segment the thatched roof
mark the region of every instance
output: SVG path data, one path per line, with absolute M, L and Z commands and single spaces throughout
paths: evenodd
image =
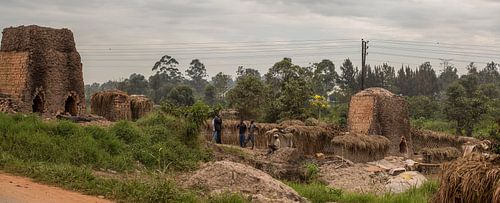
M 441 148 L 424 148 L 420 150 L 420 152 L 423 156 L 425 164 L 426 163 L 433 163 L 437 162 L 450 161 L 460 157 L 463 154 L 457 148 L 451 147 L 445 147 Z
M 470 137 L 458 136 L 445 133 L 441 132 L 438 132 L 427 130 L 413 128 L 412 127 L 411 132 L 413 139 L 433 140 L 440 141 L 444 141 L 458 143 L 462 144 L 468 142 L 472 143 L 476 143 L 480 141 L 478 140 Z
M 354 96 L 386 96 L 391 97 L 396 95 L 393 93 L 383 88 L 375 87 L 371 87 L 373 88 L 368 88 L 361 91 L 355 94 Z
M 304 122 L 303 122 L 299 120 L 285 120 L 281 122 L 280 121 L 280 125 L 283 126 L 305 126 Z
M 392 143 L 386 137 L 377 135 L 352 134 L 347 134 L 342 136 L 337 136 L 332 139 L 332 143 L 335 145 L 339 145 L 351 151 L 368 151 L 372 152 L 381 151 L 387 151 Z
M 500 155 L 491 155 L 485 156 L 478 153 L 474 153 L 470 155 L 444 165 L 441 175 L 441 180 L 440 187 L 433 200 L 433 202 L 447 203 L 462 202 L 500 202 Z

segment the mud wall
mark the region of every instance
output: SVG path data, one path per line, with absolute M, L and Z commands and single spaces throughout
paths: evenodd
M 0 52 L 0 92 L 3 97 L 9 97 L 14 100 L 19 102 L 25 93 L 26 87 L 26 83 L 28 67 L 28 52 Z
M 387 137 L 392 143 L 389 150 L 389 154 L 397 154 L 399 151 L 399 145 L 402 135 L 406 138 L 409 147 L 408 151 L 410 154 L 414 151 L 411 147 L 410 122 L 409 118 L 408 105 L 406 101 L 403 97 L 395 95 L 387 90 L 380 88 L 369 88 L 354 95 L 351 99 L 348 118 L 349 132 L 356 134 L 379 135 Z
M 83 77 L 81 59 L 79 54 L 76 49 L 72 32 L 67 29 L 57 29 L 35 26 L 19 26 L 4 29 L 0 51 L 6 53 L 26 52 L 28 56 L 27 63 L 27 68 L 24 87 L 16 87 L 24 89 L 19 102 L 20 111 L 27 113 L 34 111 L 35 105 L 39 106 L 41 114 L 45 116 L 54 116 L 59 113 L 63 113 L 68 109 L 75 109 L 67 113 L 76 114 L 80 114 L 85 110 Z M 16 67 L 9 67 L 15 70 Z

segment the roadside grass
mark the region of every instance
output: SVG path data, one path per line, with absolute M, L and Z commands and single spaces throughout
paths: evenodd
M 42 121 L 39 117 L 30 115 L 8 115 L 0 113 L 0 170 L 11 173 L 29 177 L 37 181 L 92 195 L 102 195 L 110 199 L 128 202 L 206 202 L 210 201 L 208 197 L 199 196 L 196 191 L 183 189 L 177 185 L 173 179 L 165 176 L 167 171 L 187 171 L 196 169 L 200 162 L 206 162 L 212 158 L 211 152 L 201 147 L 201 142 L 195 137 L 186 138 L 186 122 L 179 118 L 157 112 L 136 122 L 121 121 L 108 128 L 93 126 L 83 127 L 67 121 Z M 102 170 L 109 169 L 124 173 L 139 170 L 148 176 L 147 180 L 135 179 L 122 179 L 98 176 L 93 174 L 93 170 Z M 227 199 L 236 198 L 236 196 L 226 197 L 217 197 L 213 198 Z
M 136 180 L 120 180 L 108 178 L 98 177 L 92 174 L 92 169 L 87 167 L 80 167 L 68 164 L 58 164 L 39 162 L 24 162 L 2 152 L 0 155 L 0 168 L 4 171 L 10 173 L 29 177 L 39 182 L 57 186 L 91 195 L 102 195 L 106 198 L 129 202 L 200 202 L 201 200 L 191 191 L 179 189 L 174 182 L 163 177 L 157 177 L 151 180 L 146 181 Z
M 120 171 L 134 170 L 138 162 L 149 169 L 158 170 L 190 170 L 196 168 L 199 162 L 211 160 L 210 152 L 202 148 L 200 142 L 196 141 L 186 144 L 185 123 L 182 119 L 177 118 L 157 112 L 140 120 L 137 124 L 129 121 L 121 121 L 108 128 L 104 128 L 93 126 L 83 127 L 67 121 L 55 121 L 45 122 L 36 116 L 16 115 L 12 116 L 0 113 L 0 150 L 13 156 L 23 161 L 36 162 L 43 162 L 59 164 L 67 164 L 85 167 L 110 169 Z
M 389 193 L 383 195 L 365 194 L 341 192 L 341 190 L 332 188 L 323 183 L 315 182 L 304 184 L 306 183 L 284 182 L 298 192 L 302 196 L 314 203 L 334 202 L 349 203 L 426 203 L 430 201 L 432 197 L 437 191 L 439 186 L 437 182 L 429 181 L 417 188 L 412 188 L 404 193 L 396 194 Z

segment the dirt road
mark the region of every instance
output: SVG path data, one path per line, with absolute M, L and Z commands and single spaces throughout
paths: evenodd
M 0 203 L 22 203 L 26 202 L 49 203 L 64 203 L 68 202 L 77 203 L 107 203 L 111 201 L 70 191 L 55 187 L 36 183 L 27 178 L 10 175 L 4 173 L 0 173 Z

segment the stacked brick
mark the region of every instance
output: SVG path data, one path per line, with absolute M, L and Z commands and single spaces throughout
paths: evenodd
M 61 113 L 68 113 L 74 115 L 82 113 L 85 109 L 83 76 L 80 56 L 76 49 L 72 32 L 67 29 L 57 29 L 35 26 L 26 26 L 4 28 L 0 51 L 0 94 L 11 99 L 18 107 L 19 112 L 27 113 L 36 112 L 48 117 L 52 117 Z
M 380 88 L 369 88 L 358 93 L 351 98 L 348 117 L 349 133 L 371 135 L 380 135 L 388 138 L 391 142 L 389 153 L 394 154 L 398 154 L 401 138 L 403 135 L 406 139 L 409 154 L 412 152 L 411 145 L 410 123 L 408 109 L 408 105 L 406 101 L 403 97 L 395 95 L 387 90 Z

